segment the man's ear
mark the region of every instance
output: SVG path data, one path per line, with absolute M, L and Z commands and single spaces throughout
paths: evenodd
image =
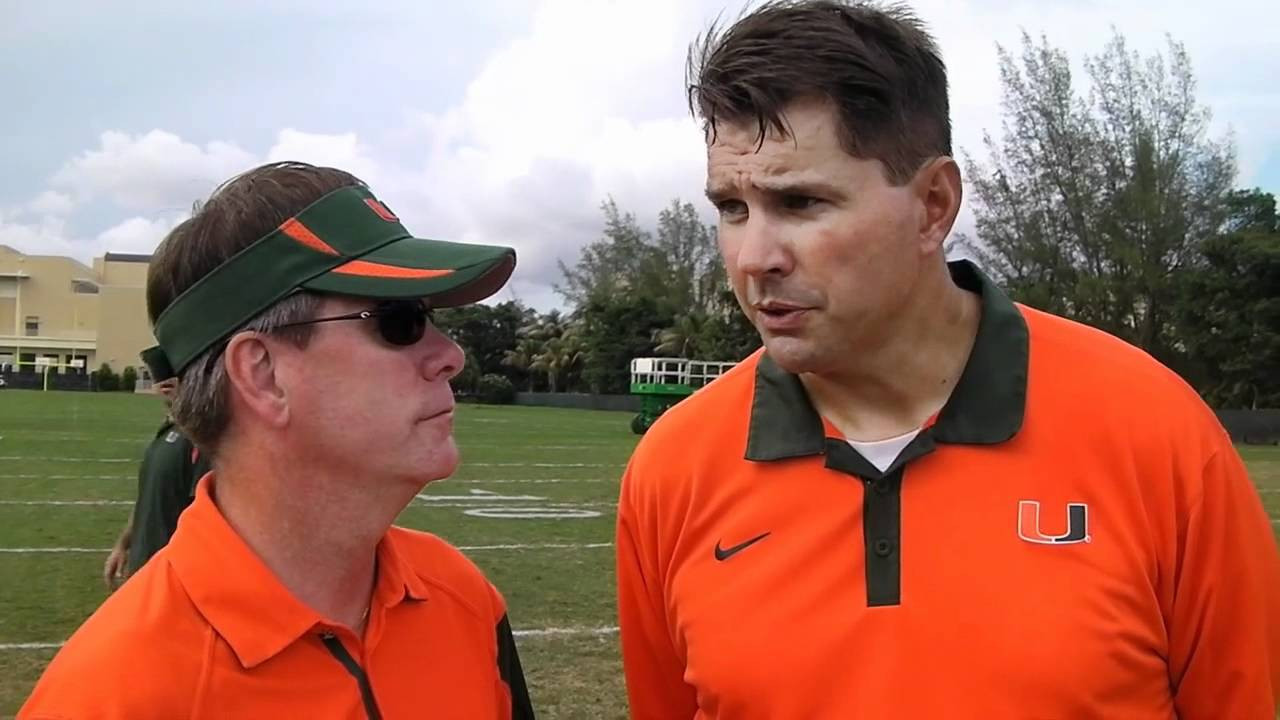
M 232 392 L 241 406 L 267 425 L 278 427 L 287 422 L 289 410 L 286 392 L 277 380 L 275 363 L 267 340 L 262 334 L 251 332 L 241 332 L 233 336 L 226 347 L 223 360 Z
M 932 160 L 919 171 L 912 182 L 923 208 L 918 229 L 918 236 L 922 253 L 932 253 L 940 249 L 954 224 L 961 205 L 963 191 L 960 168 L 953 158 L 942 156 Z

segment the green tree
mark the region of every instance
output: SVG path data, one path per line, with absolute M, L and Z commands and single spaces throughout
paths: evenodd
M 678 315 L 670 326 L 654 332 L 655 345 L 653 351 L 656 355 L 665 356 L 701 359 L 706 332 L 705 326 L 709 319 L 707 313 L 700 311 L 693 311 Z
M 554 288 L 570 305 L 580 308 L 595 300 L 625 294 L 637 293 L 646 294 L 658 291 L 664 264 L 653 243 L 652 236 L 640 227 L 633 214 L 620 211 L 611 197 L 601 205 L 605 218 L 605 227 L 602 237 L 583 247 L 576 263 L 571 267 L 562 260 L 557 262 L 564 281 Z
M 1233 192 L 1227 205 L 1232 209 L 1223 233 L 1204 242 L 1200 248 L 1201 260 L 1187 272 L 1177 316 L 1179 336 L 1194 368 L 1193 381 L 1211 405 L 1221 408 L 1280 408 L 1280 224 L 1277 220 L 1275 197 L 1259 190 Z
M 628 393 L 630 384 L 630 359 L 652 355 L 654 333 L 672 322 L 672 315 L 661 307 L 655 298 L 641 294 L 631 294 L 594 300 L 578 311 L 582 345 L 585 352 L 582 379 L 591 393 Z
M 137 370 L 134 366 L 126 366 L 121 373 L 119 390 L 126 392 L 135 392 L 138 377 Z
M 1143 58 L 1130 50 L 1117 32 L 1101 53 L 1084 62 L 1093 85 L 1087 97 L 1075 92 L 1068 56 L 1042 38 L 1038 45 L 1024 34 L 1020 63 L 1001 47 L 999 52 L 1003 94 L 1003 139 L 985 135 L 988 163 L 969 160 L 967 172 L 973 191 L 977 238 L 960 236 L 959 241 L 1019 301 L 1086 322 L 1124 338 L 1176 367 L 1178 341 L 1173 332 L 1174 307 L 1180 292 L 1178 271 L 1195 262 L 1199 248 L 1221 228 L 1235 168 L 1232 142 L 1208 138 L 1209 111 L 1197 103 L 1190 59 L 1184 47 L 1169 38 L 1167 53 Z
M 515 302 L 509 301 L 491 306 L 480 304 L 440 309 L 434 312 L 435 325 L 461 346 L 467 354 L 468 364 L 475 372 L 455 381 L 455 387 L 467 393 L 474 392 L 476 381 L 485 374 L 509 374 L 514 383 L 526 380 L 521 371 L 504 364 L 507 351 L 516 345 L 520 328 L 524 326 L 535 312 Z
M 549 391 L 554 393 L 563 390 L 562 381 L 581 363 L 584 355 L 581 343 L 575 331 L 567 330 L 544 341 L 537 355 L 535 355 L 531 364 L 532 369 L 543 373 L 547 377 Z
M 530 392 L 534 390 L 535 375 L 532 371 L 534 359 L 542 347 L 540 341 L 526 335 L 518 339 L 515 347 L 505 351 L 502 363 L 514 372 L 525 376 L 527 385 L 526 390 Z
M 762 343 L 759 333 L 739 307 L 732 291 L 726 286 L 719 291 L 719 299 L 716 310 L 704 325 L 701 337 L 700 359 L 728 361 L 740 361 L 758 349 Z
M 97 390 L 106 392 L 117 391 L 120 385 L 120 381 L 119 377 L 107 363 L 103 363 L 95 374 L 95 384 Z

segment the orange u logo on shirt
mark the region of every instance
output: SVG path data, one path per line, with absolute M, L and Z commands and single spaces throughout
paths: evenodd
M 1021 539 L 1028 542 L 1040 544 L 1070 544 L 1091 541 L 1088 531 L 1088 506 L 1083 503 L 1068 503 L 1067 508 L 1067 531 L 1059 535 L 1050 535 L 1042 531 L 1040 521 L 1040 501 L 1022 500 L 1019 504 L 1018 533 Z

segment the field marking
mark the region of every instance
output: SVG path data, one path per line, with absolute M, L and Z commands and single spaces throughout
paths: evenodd
M 487 463 L 467 462 L 464 460 L 463 465 L 467 467 L 530 467 L 553 468 L 623 468 L 627 466 L 622 463 L 501 463 Z M 465 450 L 465 446 L 461 449 Z
M 87 479 L 98 480 L 128 480 L 132 479 L 136 480 L 136 476 L 124 475 L 50 475 L 28 474 L 0 474 L 0 480 L 19 479 L 71 480 Z
M 101 499 L 97 500 L 0 500 L 0 506 L 45 506 L 92 507 L 133 506 L 134 500 L 118 500 Z M 417 497 L 411 506 L 424 509 L 445 508 L 484 509 L 483 501 L 495 499 L 482 496 L 468 497 L 473 502 L 419 502 Z M 576 502 L 563 501 L 546 503 L 536 508 L 522 508 L 526 510 L 575 510 L 592 507 L 604 507 L 611 508 L 617 505 L 616 501 Z M 527 502 L 531 501 L 515 497 L 514 501 Z M 511 498 L 499 498 L 499 500 L 511 500 Z
M 607 443 L 599 443 L 595 444 L 557 445 L 532 444 L 521 446 L 521 449 L 536 450 L 608 450 L 616 448 L 617 444 Z M 514 447 L 510 444 L 472 443 L 458 442 L 459 448 L 464 452 L 469 449 L 482 450 L 509 450 Z
M 530 495 L 502 495 L 489 491 L 478 489 L 471 489 L 468 495 L 441 495 L 422 493 L 415 495 L 415 499 L 433 503 L 437 501 L 479 501 L 488 502 L 493 501 L 497 502 L 516 501 L 532 501 L 545 500 L 546 497 Z
M 459 546 L 458 550 L 467 551 L 510 550 L 539 549 L 591 549 L 612 547 L 614 543 L 608 542 L 606 543 L 552 543 L 530 544 L 508 544 L 477 546 Z
M 133 505 L 135 501 L 129 500 L 0 500 L 0 505 L 35 506 L 100 506 Z
M 477 551 L 537 550 L 550 549 L 596 549 L 613 547 L 613 543 L 523 543 L 484 545 L 456 546 L 458 550 L 466 552 Z M 0 553 L 13 554 L 107 554 L 111 548 L 54 547 L 0 547 Z
M 504 510 L 528 510 L 535 511 L 540 509 L 553 510 L 568 510 L 584 508 L 613 508 L 617 506 L 617 501 L 596 501 L 578 502 L 563 500 L 564 501 L 541 502 L 537 507 L 529 506 L 522 507 L 506 506 L 498 506 L 488 507 L 482 502 L 415 503 L 412 507 L 423 509 L 440 508 L 499 509 Z
M 514 629 L 511 634 L 518 638 L 533 638 L 557 636 L 592 636 L 599 637 L 617 634 L 620 629 L 616 626 L 599 626 L 597 627 L 557 627 L 526 629 Z M 64 646 L 65 642 L 27 642 L 23 643 L 0 643 L 0 651 L 21 650 L 35 650 L 58 649 Z
M 111 551 L 109 548 L 87 548 L 65 547 L 44 547 L 40 548 L 0 548 L 0 553 L 17 554 L 71 553 L 98 554 L 100 553 L 105 554 Z
M 59 457 L 19 456 L 0 456 L 0 461 L 20 461 L 43 462 L 73 462 L 96 463 L 131 463 L 140 462 L 142 458 L 81 458 Z
M 546 484 L 573 483 L 612 483 L 618 481 L 595 478 L 524 478 L 502 479 L 451 479 L 436 482 L 449 482 L 463 484 Z
M 443 480 L 435 481 L 431 484 L 440 483 L 469 484 L 542 484 L 581 483 L 594 484 L 619 482 L 615 479 L 587 478 L 510 478 L 488 479 L 465 479 L 450 478 Z M 96 480 L 137 480 L 133 475 L 53 475 L 31 474 L 0 474 L 0 480 L 79 480 L 83 479 Z M 1276 490 L 1270 490 L 1266 492 L 1276 492 Z
M 145 447 L 149 441 L 147 434 L 141 434 L 137 437 L 131 439 L 115 438 L 106 438 L 96 437 L 90 434 L 76 436 L 55 437 L 47 435 L 30 435 L 22 439 L 23 443 L 44 441 L 53 442 L 75 442 L 81 440 L 86 440 L 95 443 L 127 444 L 136 445 L 140 448 Z M 12 436 L 0 436 L 0 441 L 16 439 Z M 154 435 L 154 427 L 149 434 Z
M 6 643 L 0 644 L 0 650 L 30 650 L 57 649 L 62 647 L 65 644 L 61 642 L 55 643 L 50 643 L 30 642 L 28 643 Z
M 535 507 L 483 507 L 464 510 L 463 514 L 473 517 L 496 519 L 582 519 L 596 518 L 602 515 L 599 511 L 589 510 L 577 505 L 573 506 L 558 507 L 547 505 Z
M 586 627 L 552 628 L 535 629 L 513 630 L 513 635 L 517 637 L 536 637 L 574 635 L 587 635 L 600 636 L 616 634 L 620 629 L 616 626 L 603 626 L 594 628 Z

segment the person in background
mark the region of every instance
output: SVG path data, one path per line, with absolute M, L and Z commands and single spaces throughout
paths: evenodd
M 128 520 L 113 546 L 104 565 L 103 577 L 108 589 L 112 589 L 143 565 L 153 555 L 168 542 L 176 528 L 179 515 L 194 500 L 196 484 L 211 468 L 207 460 L 174 423 L 170 410 L 178 383 L 177 378 L 167 374 L 160 359 L 158 346 L 142 352 L 142 358 L 152 376 L 154 390 L 165 402 L 166 415 L 145 453 L 138 472 L 137 496 Z

